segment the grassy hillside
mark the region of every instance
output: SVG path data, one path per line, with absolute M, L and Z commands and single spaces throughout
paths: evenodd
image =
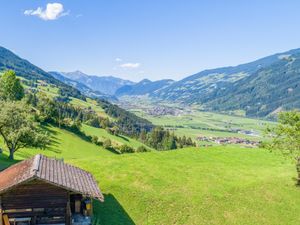
M 295 187 L 292 178 L 296 176 L 294 166 L 288 161 L 279 156 L 260 149 L 248 149 L 229 147 L 215 147 L 203 149 L 194 148 L 174 151 L 118 155 L 114 154 L 88 142 L 69 132 L 52 127 L 48 127 L 54 141 L 51 148 L 43 151 L 30 149 L 22 150 L 17 154 L 17 161 L 38 153 L 42 153 L 53 157 L 64 158 L 66 162 L 76 165 L 93 173 L 100 185 L 106 199 L 105 204 L 95 203 L 95 223 L 100 224 L 225 224 L 231 225 L 238 224 L 248 225 L 259 224 L 287 224 L 291 225 L 300 223 L 300 219 L 297 215 L 300 209 L 300 189 Z M 0 168 L 8 166 L 11 162 L 7 161 L 5 156 L 0 156 Z
M 82 129 L 87 135 L 96 136 L 101 139 L 109 138 L 110 139 L 113 141 L 113 145 L 120 145 L 125 144 L 130 146 L 134 148 L 137 148 L 142 145 L 149 149 L 152 149 L 137 140 L 127 137 L 123 135 L 119 135 L 117 136 L 110 134 L 104 129 L 97 128 L 86 125 L 83 125 Z M 154 150 L 153 148 L 152 150 Z

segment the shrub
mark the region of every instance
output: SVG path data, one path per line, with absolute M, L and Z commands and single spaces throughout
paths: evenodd
M 150 150 L 148 149 L 144 146 L 139 146 L 136 150 L 136 152 L 147 152 Z
M 126 153 L 134 153 L 135 152 L 134 148 L 131 147 L 125 144 L 121 146 L 118 148 L 118 149 L 121 154 Z
M 100 122 L 98 118 L 96 117 L 94 117 L 90 119 L 85 123 L 88 125 L 93 127 L 100 128 Z
M 99 143 L 98 142 L 98 137 L 96 136 L 92 136 L 91 142 L 95 144 Z
M 103 145 L 104 148 L 108 149 L 112 147 L 112 143 L 110 139 L 108 138 L 104 140 Z

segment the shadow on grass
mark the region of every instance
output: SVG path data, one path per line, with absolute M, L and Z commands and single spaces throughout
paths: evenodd
M 111 153 L 118 154 L 122 154 L 114 148 L 113 147 L 109 147 L 107 148 L 103 148 L 106 150 L 110 151 Z
M 58 132 L 50 128 L 52 127 L 50 125 L 45 123 L 45 124 L 42 125 L 42 129 L 46 131 L 52 135 L 53 136 L 57 135 L 58 133 Z
M 10 160 L 8 157 L 8 155 L 2 153 L 1 155 L 0 153 L 0 171 L 1 171 L 16 163 L 17 163 L 21 160 Z
M 47 124 L 45 124 L 42 126 L 43 130 L 47 131 L 50 135 L 50 145 L 46 147 L 46 149 L 45 150 L 53 152 L 58 154 L 62 152 L 59 148 L 58 146 L 60 145 L 60 140 L 55 136 L 59 133 L 58 132 L 50 128 L 52 127 Z
M 94 219 L 93 224 L 96 225 L 110 225 L 114 224 L 131 225 L 135 225 L 134 221 L 131 218 L 122 206 L 115 197 L 111 194 L 104 194 L 105 201 L 103 203 L 96 201 L 94 203 Z
M 119 135 L 116 136 L 120 138 L 121 138 L 126 141 L 129 142 L 129 139 L 123 136 Z
M 57 128 L 59 127 L 55 124 L 51 124 L 51 126 L 48 125 L 49 124 L 45 124 L 41 127 L 46 131 L 49 132 L 50 136 L 51 134 L 51 144 L 46 149 L 55 153 L 61 153 L 62 151 L 58 149 L 58 145 L 60 144 L 59 139 L 56 137 L 54 136 L 58 134 L 58 132 L 50 128 L 52 126 Z M 75 131 L 69 128 L 61 126 L 63 127 L 59 128 L 62 129 L 66 131 L 71 133 L 84 141 L 91 143 L 92 143 L 92 136 L 88 135 L 84 132 L 79 130 L 80 131 Z M 114 154 L 119 154 L 121 153 L 112 147 L 104 148 Z M 121 136 L 117 136 L 119 137 L 129 142 L 129 139 L 126 139 L 128 138 Z

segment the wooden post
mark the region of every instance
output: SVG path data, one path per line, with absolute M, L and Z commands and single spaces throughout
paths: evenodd
M 91 215 L 90 215 L 92 218 L 94 213 L 93 212 L 93 199 L 91 197 Z
M 0 225 L 3 225 L 3 215 L 2 202 L 2 198 L 0 195 Z
M 68 193 L 68 198 L 66 208 L 66 225 L 71 225 L 71 214 L 70 199 L 70 193 Z

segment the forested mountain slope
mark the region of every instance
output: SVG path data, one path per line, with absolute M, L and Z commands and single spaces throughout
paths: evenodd
M 267 67 L 261 69 L 252 75 L 235 83 L 232 85 L 221 91 L 215 91 L 213 95 L 206 99 L 208 101 L 207 106 L 216 111 L 242 109 L 246 111 L 247 115 L 252 116 L 265 116 L 275 111 L 275 110 L 300 108 L 300 52 L 286 57 L 283 59 Z
M 245 110 L 247 116 L 265 116 L 277 109 L 281 108 L 286 109 L 299 108 L 300 102 L 299 98 L 300 68 L 300 49 L 296 49 L 290 51 L 269 56 L 253 62 L 233 67 L 228 67 L 211 70 L 207 70 L 186 78 L 156 92 L 151 96 L 160 99 L 181 102 L 187 104 L 195 103 L 204 105 L 207 110 L 225 111 L 232 110 Z
M 61 94 L 70 96 L 83 99 L 85 97 L 78 90 L 56 79 L 48 73 L 43 70 L 32 64 L 28 61 L 19 57 L 9 50 L 0 46 L 0 71 L 6 70 L 10 69 L 15 71 L 17 75 L 26 79 L 34 82 L 38 80 L 44 81 L 45 82 L 49 84 L 52 84 L 58 87 L 61 93 Z
M 277 54 L 270 56 L 252 62 L 232 67 L 226 67 L 208 70 L 205 70 L 176 82 L 169 86 L 153 94 L 153 96 L 169 100 L 176 100 L 188 102 L 197 102 L 202 101 L 202 96 L 212 92 L 216 89 L 220 89 L 229 84 L 231 84 L 243 78 L 250 76 L 257 71 L 262 68 L 270 65 L 275 62 L 279 61 L 281 59 L 277 58 L 282 54 Z M 283 54 L 292 54 L 293 50 L 289 52 Z

